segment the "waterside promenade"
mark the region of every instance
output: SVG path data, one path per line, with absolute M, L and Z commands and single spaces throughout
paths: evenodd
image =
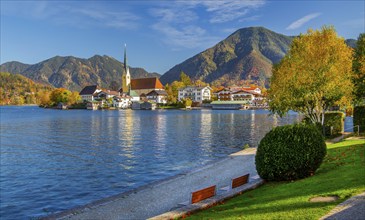
M 46 217 L 45 219 L 145 219 L 155 217 L 155 219 L 162 219 L 178 217 L 189 211 L 199 209 L 210 204 L 235 195 L 245 190 L 256 187 L 263 182 L 258 176 L 255 166 L 255 158 L 256 148 L 250 148 L 230 155 L 226 158 L 190 172 L 185 173 L 142 187 L 130 192 L 124 193 L 94 202 L 90 204 Z M 178 204 L 191 200 L 191 192 L 193 192 L 213 185 L 217 185 L 217 195 L 211 198 L 198 203 L 182 206 Z M 249 183 L 229 191 L 218 190 L 231 184 L 231 179 L 250 173 Z

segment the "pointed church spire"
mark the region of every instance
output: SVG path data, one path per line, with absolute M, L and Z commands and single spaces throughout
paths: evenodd
M 124 70 L 125 70 L 123 74 L 122 75 L 122 88 L 123 92 L 129 92 L 130 88 L 131 77 L 130 76 L 129 69 L 127 63 L 126 44 L 125 43 L 124 56 Z
M 125 43 L 124 54 L 124 62 L 125 70 L 127 70 L 127 56 L 126 49 L 126 45 Z

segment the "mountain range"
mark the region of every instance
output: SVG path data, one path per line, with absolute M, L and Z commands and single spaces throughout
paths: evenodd
M 226 85 L 232 85 L 243 82 L 250 83 L 255 83 L 264 86 L 268 86 L 271 75 L 272 65 L 278 63 L 286 54 L 294 37 L 292 36 L 286 36 L 272 31 L 262 27 L 241 28 L 214 46 L 198 54 L 175 66 L 161 76 L 160 81 L 165 84 L 172 82 L 177 79 L 182 71 L 194 80 L 201 80 L 208 83 L 216 83 Z M 345 41 L 348 45 L 354 47 L 356 44 L 356 40 L 351 39 Z
M 121 77 L 124 72 L 124 64 L 109 56 L 102 56 L 96 55 L 88 59 L 84 59 L 71 56 L 62 57 L 58 56 L 51 58 L 33 65 L 25 64 L 16 61 L 4 63 L 0 67 L 1 72 L 7 72 L 15 74 L 17 73 L 25 76 L 36 82 L 54 86 L 58 88 L 61 87 L 76 91 L 80 91 L 84 86 L 96 84 L 104 88 L 118 89 L 121 85 Z M 161 77 L 159 73 L 150 73 L 142 68 L 137 68 L 129 67 L 131 78 Z
M 277 63 L 285 56 L 294 37 L 276 33 L 263 27 L 249 27 L 238 30 L 214 46 L 194 56 L 175 66 L 161 76 L 157 73 L 150 73 L 142 68 L 130 68 L 131 78 L 156 77 L 160 77 L 161 82 L 164 84 L 178 80 L 182 71 L 194 80 L 201 80 L 208 83 L 214 84 L 231 85 L 245 83 L 253 83 L 268 87 L 271 74 L 272 65 Z M 105 88 L 117 89 L 121 82 L 121 76 L 124 71 L 124 64 L 109 56 L 102 56 L 96 55 L 88 59 L 83 59 L 70 56 L 65 57 L 57 56 L 33 65 L 24 64 L 16 61 L 4 63 L 0 67 L 1 72 L 18 73 L 38 82 L 59 87 L 63 87 L 72 90 L 80 91 L 85 85 L 97 84 Z M 345 42 L 353 48 L 356 44 L 356 40 L 349 39 Z

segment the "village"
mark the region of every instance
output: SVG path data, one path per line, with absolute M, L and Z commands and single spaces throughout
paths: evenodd
M 124 54 L 124 72 L 121 80 L 122 84 L 121 88 L 117 91 L 102 88 L 97 85 L 90 85 L 83 88 L 79 94 L 83 102 L 86 103 L 86 108 L 90 110 L 105 109 L 117 109 L 152 110 L 158 108 L 162 108 L 167 105 L 168 94 L 165 90 L 163 85 L 157 77 L 131 79 L 131 77 L 127 63 L 127 55 L 125 49 Z M 191 100 L 182 107 L 189 109 L 193 107 L 198 107 L 217 109 L 248 109 L 267 108 L 268 106 L 265 97 L 259 87 L 240 87 L 236 86 L 223 88 L 213 93 L 213 89 L 208 86 L 186 86 L 178 90 L 178 94 L 177 101 L 182 102 L 186 100 Z

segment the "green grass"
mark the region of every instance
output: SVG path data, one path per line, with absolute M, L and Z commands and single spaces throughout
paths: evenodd
M 246 192 L 209 209 L 195 213 L 188 218 L 191 219 L 318 219 L 326 214 L 337 205 L 350 197 L 365 191 L 365 139 L 360 140 L 347 140 L 339 143 L 327 145 L 328 151 L 323 163 L 314 176 L 304 179 L 291 182 L 269 182 L 254 190 Z M 340 199 L 335 202 L 325 203 L 310 203 L 309 199 L 316 196 L 326 196 L 329 195 L 338 195 Z
M 160 106 L 157 108 L 162 109 L 178 109 L 181 107 L 177 106 Z

